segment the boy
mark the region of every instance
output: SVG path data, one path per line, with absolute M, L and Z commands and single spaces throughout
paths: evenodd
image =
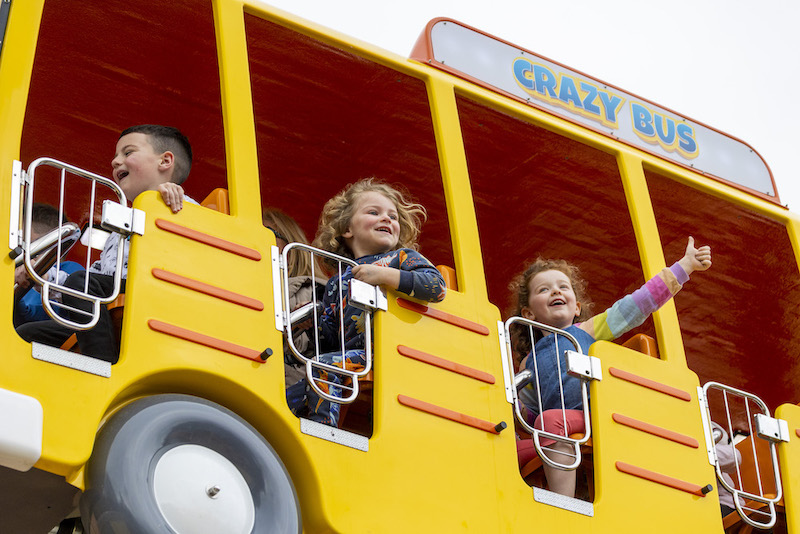
M 158 191 L 166 204 L 176 213 L 182 209 L 184 199 L 192 203 L 198 204 L 185 195 L 181 186 L 188 176 L 192 162 L 191 147 L 186 137 L 176 128 L 157 125 L 140 125 L 128 128 L 120 134 L 112 164 L 112 177 L 131 202 L 144 191 Z M 130 243 L 128 239 L 122 240 L 120 234 L 114 232 L 106 242 L 99 259 L 88 270 L 88 292 L 95 295 L 108 295 L 112 292 L 117 253 L 121 240 L 124 247 L 122 269 L 122 291 L 127 275 L 128 254 Z M 105 306 L 101 306 L 100 316 L 96 326 L 89 330 L 75 332 L 82 353 L 115 364 L 119 357 L 119 345 L 110 315 Z M 37 341 L 58 347 L 72 334 L 72 330 L 51 320 L 23 325 L 16 332 L 27 341 Z M 87 272 L 82 271 L 70 275 L 65 284 L 69 288 L 81 290 L 85 287 Z M 63 294 L 64 305 L 90 312 L 92 305 L 87 301 Z M 86 316 L 79 313 L 70 312 L 70 319 L 76 322 L 86 322 Z

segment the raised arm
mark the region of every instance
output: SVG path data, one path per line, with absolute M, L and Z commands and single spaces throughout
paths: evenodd
M 695 249 L 693 237 L 689 237 L 685 255 L 670 267 L 664 269 L 648 281 L 641 288 L 617 301 L 606 311 L 580 324 L 580 328 L 587 332 L 597 340 L 613 340 L 643 323 L 648 316 L 657 310 L 673 297 L 688 280 L 691 272 L 707 270 L 711 265 L 711 249 L 708 245 Z

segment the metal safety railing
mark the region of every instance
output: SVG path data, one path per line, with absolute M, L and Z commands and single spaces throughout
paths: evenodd
M 377 309 L 387 310 L 386 298 L 381 289 L 351 277 L 345 290 L 341 281 L 347 270 L 358 264 L 352 260 L 302 243 L 289 243 L 280 254 L 277 247 L 273 247 L 273 281 L 275 298 L 276 328 L 285 333 L 285 340 L 295 358 L 306 367 L 306 377 L 309 384 L 321 398 L 340 404 L 352 403 L 357 397 L 359 392 L 359 378 L 366 376 L 372 369 L 372 313 Z M 328 304 L 329 311 L 324 310 L 316 292 L 312 290 L 312 301 L 295 310 L 291 310 L 289 302 L 289 254 L 310 254 L 311 280 L 317 280 L 317 259 L 325 258 L 335 265 L 333 272 L 339 279 L 338 292 Z M 364 347 L 357 347 L 364 350 L 364 365 L 349 369 L 344 361 L 346 349 L 344 310 L 349 304 L 363 310 Z M 338 324 L 338 340 L 325 339 L 321 336 L 320 322 L 323 313 L 329 313 L 336 317 Z M 300 331 L 309 335 L 309 346 L 304 352 L 297 347 L 298 325 L 303 326 Z M 322 355 L 340 355 L 328 358 L 332 363 L 322 362 Z M 331 375 L 337 377 L 336 382 L 330 379 Z
M 75 208 L 68 197 L 67 179 L 74 177 L 91 182 L 88 206 L 88 222 L 84 232 L 88 242 L 92 243 L 92 235 L 95 230 L 95 207 L 99 186 L 107 188 L 119 201 L 104 200 L 101 218 L 101 227 L 126 237 L 132 233 L 143 234 L 144 217 L 142 212 L 128 208 L 125 194 L 114 181 L 75 166 L 47 157 L 42 157 L 31 163 L 26 172 L 22 171 L 20 162 L 15 162 L 12 185 L 11 230 L 9 242 L 18 263 L 23 263 L 31 279 L 41 286 L 42 301 L 45 311 L 58 323 L 76 330 L 86 330 L 95 326 L 99 318 L 101 304 L 110 303 L 118 297 L 121 285 L 124 247 L 122 242 L 118 248 L 115 262 L 113 288 L 110 295 L 96 295 L 89 292 L 89 274 L 85 278 L 83 288 L 74 288 L 46 279 L 37 267 L 38 256 L 42 251 L 39 245 L 57 236 L 53 242 L 56 270 L 60 269 L 60 261 L 77 238 L 75 233 L 76 224 L 65 222 L 65 205 Z M 37 170 L 44 166 L 59 169 L 58 196 L 59 227 L 39 240 L 32 242 L 31 238 L 33 205 L 37 189 Z M 73 300 L 86 301 L 88 310 L 61 302 L 66 294 Z M 84 267 L 87 271 L 92 263 L 91 247 L 87 247 Z M 53 189 L 55 184 L 48 182 L 46 188 Z M 68 312 L 58 314 L 56 309 Z M 81 203 L 86 203 L 82 196 Z M 85 320 L 76 319 L 83 316 Z
M 771 417 L 768 407 L 758 396 L 717 382 L 709 382 L 698 389 L 709 463 L 714 466 L 718 481 L 733 497 L 734 506 L 744 522 L 755 528 L 768 529 L 775 525 L 777 519 L 776 504 L 782 499 L 782 488 L 775 444 L 789 439 L 788 425 L 785 421 Z M 719 430 L 713 428 L 712 422 L 727 430 L 728 436 L 733 437 L 735 428 L 751 437 L 735 446 L 732 440 L 728 443 L 718 443 Z M 723 471 L 719 455 L 732 455 L 734 470 Z M 746 456 L 741 464 L 735 459 Z M 719 450 L 728 446 L 731 450 Z M 764 452 L 765 445 L 769 452 Z
M 513 407 L 515 415 L 520 424 L 532 437 L 537 453 L 543 462 L 552 467 L 564 470 L 574 470 L 581 464 L 581 445 L 587 442 L 591 436 L 588 388 L 588 380 L 601 380 L 600 362 L 597 358 L 584 355 L 579 343 L 569 332 L 520 317 L 512 317 L 504 323 L 499 322 L 500 340 L 507 400 Z M 535 405 L 537 412 L 544 412 L 544 408 L 560 409 L 563 419 L 563 428 L 567 428 L 566 418 L 565 385 L 562 381 L 563 371 L 579 380 L 580 391 L 585 429 L 583 436 L 575 438 L 568 436 L 549 432 L 530 424 L 521 411 L 520 392 L 529 385 L 532 390 L 528 396 L 528 405 Z M 554 407 L 544 407 L 541 393 L 543 389 L 539 372 L 540 366 L 554 364 L 558 378 L 559 405 Z M 512 328 L 516 328 L 526 336 L 530 350 L 528 357 L 531 364 L 513 377 L 513 355 L 517 347 L 512 346 Z M 555 348 L 554 354 L 536 353 L 536 331 L 556 336 L 553 340 Z M 542 438 L 550 439 L 570 446 L 570 452 L 556 451 L 540 443 Z M 571 458 L 572 462 L 564 463 L 551 459 L 546 452 L 551 452 Z M 551 363 L 542 360 L 548 357 L 555 359 Z

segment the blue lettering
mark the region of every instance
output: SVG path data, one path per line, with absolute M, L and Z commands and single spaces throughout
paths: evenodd
M 574 81 L 572 78 L 566 76 L 562 76 L 559 97 L 561 101 L 567 104 L 571 102 L 575 107 L 580 108 L 582 107 L 579 94 Z
M 622 98 L 617 96 L 613 96 L 605 92 L 601 91 L 599 95 L 604 107 L 606 120 L 615 124 L 617 121 L 616 114 L 618 107 L 622 102 Z
M 696 141 L 693 137 L 694 133 L 693 128 L 685 123 L 682 123 L 677 125 L 677 134 L 680 140 L 679 143 L 679 148 L 692 156 L 698 149 Z
M 535 87 L 531 75 L 532 64 L 527 59 L 519 58 L 514 61 L 513 68 L 515 77 L 519 84 L 523 86 L 523 88 L 533 90 Z
M 675 141 L 675 122 L 670 117 L 664 117 L 655 112 L 654 117 L 656 130 L 660 139 L 666 147 L 672 146 Z M 663 130 L 666 124 L 666 132 Z
M 599 116 L 600 114 L 600 107 L 593 103 L 597 99 L 598 92 L 597 88 L 585 82 L 581 82 L 580 86 L 582 90 L 586 91 L 587 94 L 582 103 L 585 110 Z
M 652 113 L 639 103 L 631 102 L 631 112 L 634 129 L 638 132 L 646 137 L 653 137 L 655 133 L 652 123 Z
M 557 80 L 554 74 L 548 68 L 538 65 L 533 66 L 534 72 L 534 78 L 536 89 L 540 94 L 545 95 L 545 90 L 551 98 L 556 98 L 556 94 L 555 89 L 557 84 Z

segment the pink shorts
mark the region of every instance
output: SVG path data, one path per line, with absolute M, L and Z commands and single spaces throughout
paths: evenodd
M 543 429 L 548 432 L 557 435 L 568 436 L 577 433 L 585 433 L 585 425 L 583 412 L 578 410 L 565 410 L 562 417 L 562 410 L 558 409 L 547 410 L 538 416 L 535 421 L 533 427 L 536 429 Z M 518 462 L 521 468 L 537 455 L 532 438 L 531 440 L 521 440 L 517 441 Z M 540 442 L 542 446 L 549 446 L 556 442 L 552 439 L 542 438 Z M 563 424 L 566 418 L 566 430 Z

